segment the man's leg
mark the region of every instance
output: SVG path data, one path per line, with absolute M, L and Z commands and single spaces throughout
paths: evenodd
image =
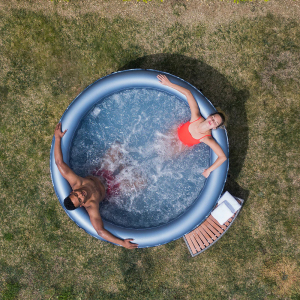
M 117 141 L 116 140 L 106 152 L 102 159 L 101 168 L 101 170 L 108 170 L 112 172 L 116 172 L 115 171 L 120 165 L 123 159 L 123 158 L 124 149 L 122 149 L 121 143 Z
M 131 169 L 129 173 L 127 174 L 130 176 L 124 176 L 124 172 L 125 170 L 126 172 L 126 166 L 125 169 L 120 172 L 121 177 L 121 179 L 123 175 L 124 177 L 120 181 L 120 186 L 125 189 L 128 190 L 132 190 L 139 191 L 147 187 L 147 180 L 140 171 L 135 168 L 131 167 L 128 167 Z

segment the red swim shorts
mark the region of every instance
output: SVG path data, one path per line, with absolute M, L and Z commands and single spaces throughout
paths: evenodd
M 104 170 L 99 170 L 93 173 L 94 176 L 101 177 L 105 180 L 106 186 L 106 196 L 118 195 L 119 193 L 120 183 L 116 183 L 115 181 L 115 177 L 113 176 L 113 172 L 103 169 Z

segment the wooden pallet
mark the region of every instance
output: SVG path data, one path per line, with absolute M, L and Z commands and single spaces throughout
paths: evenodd
M 211 214 L 207 217 L 205 221 L 192 231 L 184 236 L 183 239 L 184 239 L 192 257 L 196 256 L 209 248 L 223 236 L 234 221 L 239 213 L 241 208 L 223 225 L 219 224 L 219 223 Z M 235 198 L 242 206 L 244 201 L 244 200 L 236 197 Z

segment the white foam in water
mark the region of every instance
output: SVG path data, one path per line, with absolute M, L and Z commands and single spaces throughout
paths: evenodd
M 81 122 L 75 135 L 71 149 L 71 168 L 79 175 L 84 177 L 93 174 L 94 171 L 104 167 L 114 173 L 114 179 L 113 184 L 119 184 L 118 195 L 114 195 L 100 204 L 100 212 L 103 218 L 117 225 L 133 228 L 147 228 L 161 225 L 167 223 L 181 214 L 193 203 L 201 191 L 205 181 L 202 173 L 209 163 L 209 147 L 202 143 L 178 155 L 178 150 L 183 145 L 178 141 L 176 129 L 180 124 L 190 119 L 190 110 L 186 103 L 166 93 L 151 89 L 131 89 L 111 95 L 95 106 Z M 104 155 L 111 148 L 114 155 L 114 160 Z
M 98 107 L 96 107 L 92 110 L 91 114 L 93 117 L 97 117 L 101 111 L 102 110 Z

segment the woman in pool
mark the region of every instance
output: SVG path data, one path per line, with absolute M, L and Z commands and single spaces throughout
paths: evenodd
M 217 159 L 209 168 L 205 169 L 202 174 L 206 179 L 212 171 L 216 169 L 225 162 L 227 158 L 221 147 L 219 145 L 213 138 L 211 135 L 211 130 L 215 129 L 222 125 L 225 120 L 224 116 L 220 113 L 216 113 L 209 116 L 206 120 L 201 116 L 199 108 L 197 103 L 191 92 L 187 89 L 175 84 L 171 83 L 168 78 L 164 75 L 159 74 L 157 77 L 161 84 L 168 86 L 178 91 L 186 96 L 191 112 L 191 120 L 181 125 L 177 130 L 177 134 L 179 139 L 185 146 L 190 147 L 197 144 L 203 142 L 209 146 L 215 153 L 218 157 Z

